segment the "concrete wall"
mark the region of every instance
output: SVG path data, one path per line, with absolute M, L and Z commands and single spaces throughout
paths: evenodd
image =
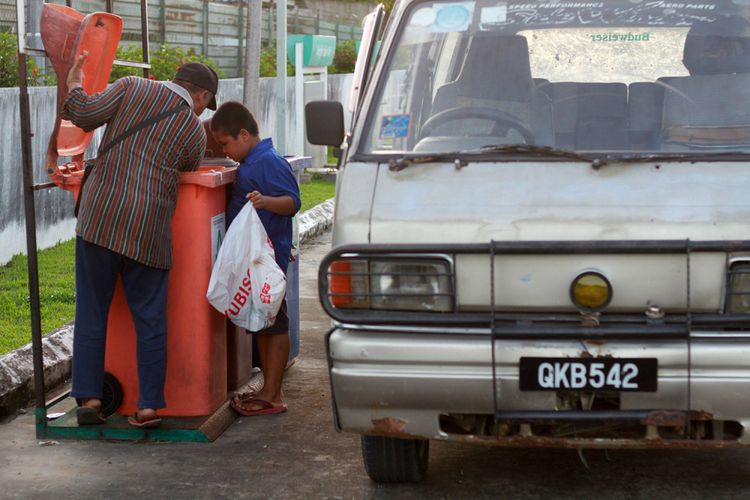
M 296 2 L 297 5 L 305 5 L 299 9 L 301 13 L 311 15 L 318 11 L 325 19 L 329 19 L 333 18 L 340 21 L 347 20 L 351 20 L 355 24 L 359 24 L 363 18 L 373 10 L 377 6 L 379 2 L 375 1 L 349 2 L 343 2 L 336 0 L 307 0 L 304 2 Z
M 242 76 L 244 51 L 245 25 L 247 17 L 246 2 L 220 2 L 199 0 L 161 1 L 148 1 L 149 39 L 153 50 L 158 49 L 158 45 L 164 43 L 210 57 L 224 72 L 227 78 Z M 318 9 L 315 0 L 308 9 L 289 8 L 287 22 L 290 33 L 333 35 L 340 41 L 361 38 L 361 19 L 375 7 L 357 3 L 352 4 L 327 1 L 324 9 Z M 141 17 L 139 0 L 118 0 L 113 7 L 113 12 L 123 18 L 123 35 L 121 45 L 141 45 Z M 269 3 L 265 2 L 260 21 L 262 43 L 268 43 L 274 41 L 276 14 Z M 15 18 L 16 0 L 0 0 L 0 31 L 8 30 L 15 31 Z M 75 0 L 72 7 L 84 14 L 106 10 L 106 0 Z M 62 4 L 62 0 L 56 0 L 52 3 Z
M 13 255 L 26 252 L 23 190 L 19 101 L 18 88 L 0 88 L 0 265 L 7 263 Z M 75 220 L 73 216 L 73 199 L 70 193 L 54 188 L 37 192 L 35 196 L 38 247 L 42 249 L 74 237 Z M 55 103 L 56 89 L 51 87 L 29 88 L 34 168 L 34 183 L 48 182 L 44 169 L 44 158 L 55 115 Z M 261 83 L 261 96 L 259 109 L 255 111 L 262 137 L 275 136 L 276 116 L 275 78 L 262 78 Z M 287 84 L 286 134 L 288 149 L 282 153 L 291 154 L 304 153 L 291 150 L 295 131 L 304 125 L 304 117 L 295 116 L 294 78 L 289 78 Z M 346 110 L 348 103 L 348 91 L 351 85 L 352 75 L 329 75 L 328 80 L 328 99 L 341 100 Z M 220 82 L 219 103 L 228 100 L 242 100 L 242 79 L 227 79 Z M 103 131 L 99 128 L 85 157 L 93 156 Z M 211 114 L 208 110 L 201 118 L 205 119 Z M 305 151 L 310 154 L 309 145 Z

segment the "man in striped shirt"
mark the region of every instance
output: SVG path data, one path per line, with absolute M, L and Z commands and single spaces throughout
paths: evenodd
M 60 115 L 86 131 L 107 124 L 95 163 L 87 167 L 87 179 L 81 189 L 76 244 L 76 310 L 74 338 L 72 396 L 81 402 L 77 415 L 79 424 L 97 424 L 105 421 L 101 411 L 107 319 L 117 277 L 121 276 L 126 298 L 133 317 L 137 336 L 137 357 L 139 388 L 138 411 L 129 418 L 130 425 L 155 428 L 161 422 L 155 410 L 165 407 L 164 388 L 166 369 L 166 308 L 168 275 L 172 262 L 171 221 L 176 205 L 180 172 L 196 170 L 204 153 L 207 138 L 198 116 L 207 108 L 216 109 L 215 95 L 218 87 L 218 77 L 212 69 L 199 63 L 188 63 L 180 67 L 173 81 L 164 83 L 135 77 L 123 77 L 100 93 L 88 96 L 82 87 L 84 53 L 71 69 L 67 79 L 69 92 Z

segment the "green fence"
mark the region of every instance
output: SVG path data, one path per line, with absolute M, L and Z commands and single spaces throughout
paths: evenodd
M 222 3 L 200 0 L 150 0 L 148 4 L 149 36 L 152 48 L 162 42 L 211 57 L 224 71 L 227 78 L 241 75 L 243 66 L 246 11 L 246 5 L 242 3 Z M 292 11 L 287 18 L 288 33 L 334 35 L 339 40 L 358 39 L 362 32 L 361 27 L 320 16 L 301 15 Z M 141 33 L 140 4 L 139 0 L 118 0 L 113 2 L 113 11 L 124 18 L 123 44 L 140 42 Z M 273 41 L 276 31 L 276 12 L 271 8 L 263 8 L 261 40 L 265 43 Z M 0 0 L 0 30 L 15 29 L 15 0 Z M 106 0 L 72 0 L 72 7 L 84 13 L 106 10 Z M 62 0 L 50 3 L 64 3 Z

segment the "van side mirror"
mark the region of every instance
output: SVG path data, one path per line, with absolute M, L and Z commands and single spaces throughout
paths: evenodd
M 333 146 L 337 148 L 341 146 L 344 139 L 345 131 L 343 108 L 342 103 L 335 101 L 313 101 L 306 104 L 305 109 L 306 132 L 308 142 L 315 145 Z

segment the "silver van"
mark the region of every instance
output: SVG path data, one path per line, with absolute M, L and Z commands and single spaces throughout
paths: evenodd
M 352 127 L 345 128 L 341 104 L 315 101 L 306 108 L 309 141 L 341 147 L 332 249 L 319 268 L 320 301 L 334 324 L 326 339 L 336 427 L 343 431 L 360 433 L 366 470 L 375 481 L 422 480 L 427 468 L 429 440 L 448 440 L 516 447 L 621 448 L 724 448 L 750 445 L 750 4 L 746 0 L 652 1 L 403 0 L 397 3 L 381 31 L 382 8 L 369 17 L 353 91 Z

